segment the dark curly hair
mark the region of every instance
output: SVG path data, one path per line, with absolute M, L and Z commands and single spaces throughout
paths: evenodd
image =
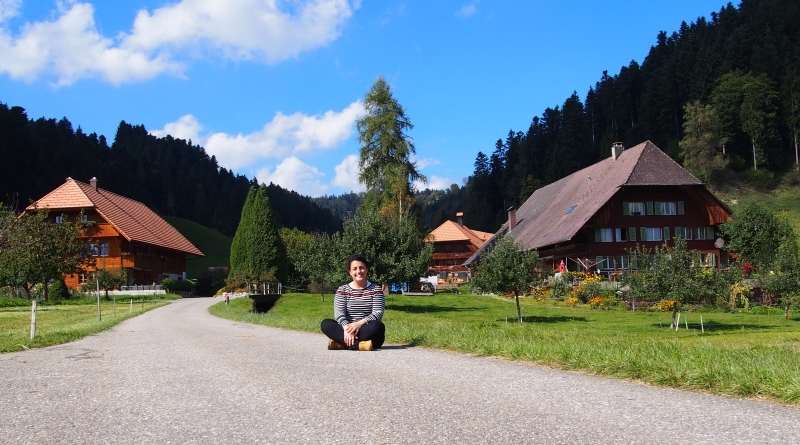
M 354 261 L 358 261 L 364 263 L 368 271 L 370 268 L 370 266 L 367 260 L 363 255 L 359 254 L 353 254 L 347 259 L 346 264 L 346 272 L 349 272 L 351 264 Z

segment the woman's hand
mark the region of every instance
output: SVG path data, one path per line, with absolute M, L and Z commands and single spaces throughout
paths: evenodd
M 353 345 L 357 337 L 361 327 L 367 322 L 361 319 L 360 321 L 347 324 L 343 327 L 344 333 L 344 337 L 345 343 L 348 347 Z
M 355 335 L 354 335 L 346 330 L 344 332 L 344 340 L 346 347 L 350 347 L 354 344 L 355 340 Z

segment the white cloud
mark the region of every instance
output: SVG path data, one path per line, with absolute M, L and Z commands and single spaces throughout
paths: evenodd
M 122 45 L 151 50 L 167 47 L 178 48 L 192 48 L 204 52 L 208 49 L 219 51 L 223 57 L 235 60 L 257 59 L 273 63 L 294 57 L 303 52 L 329 43 L 338 37 L 341 25 L 353 15 L 353 9 L 347 0 L 310 0 L 290 3 L 296 6 L 294 15 L 280 10 L 278 1 L 250 0 L 185 0 L 156 9 L 152 13 L 142 10 L 137 14 L 131 34 L 125 37 Z
M 17 16 L 23 0 L 0 0 L 0 24 L 10 18 Z
M 53 74 L 57 80 L 53 83 L 58 86 L 69 85 L 82 78 L 98 77 L 112 84 L 148 79 L 166 71 L 179 76 L 181 70 L 180 65 L 161 55 L 152 56 L 138 49 L 114 47 L 111 40 L 99 34 L 95 25 L 93 6 L 87 3 L 59 3 L 59 15 L 56 20 L 26 24 L 19 35 L 14 37 L 5 26 L 0 26 L 0 72 L 6 73 L 11 77 L 29 82 L 34 80 L 44 73 Z
M 422 170 L 429 166 L 433 165 L 437 165 L 441 164 L 441 161 L 431 158 L 416 158 L 412 160 L 416 163 L 418 170 Z
M 42 76 L 55 78 L 54 85 L 69 85 L 83 78 L 99 78 L 114 85 L 150 79 L 165 73 L 181 77 L 189 58 L 208 57 L 276 63 L 329 43 L 337 38 L 343 25 L 361 4 L 355 0 L 352 5 L 346 0 L 303 0 L 290 3 L 294 7 L 289 12 L 279 9 L 277 0 L 185 0 L 156 9 L 152 13 L 142 9 L 137 15 L 130 32 L 112 38 L 101 35 L 96 27 L 93 5 L 72 0 L 58 1 L 54 19 L 24 24 L 17 36 L 4 24 L 7 19 L 17 15 L 21 0 L 0 0 L 0 71 L 13 78 L 30 82 Z
M 358 182 L 359 168 L 359 160 L 358 156 L 351 154 L 346 157 L 343 161 L 334 167 L 335 175 L 331 185 L 333 185 L 347 191 L 360 192 L 365 190 L 365 186 Z
M 176 122 L 166 124 L 162 130 L 158 130 L 150 131 L 150 133 L 157 137 L 163 137 L 170 135 L 174 138 L 187 140 L 192 140 L 193 143 L 201 143 L 201 138 L 200 133 L 203 127 L 193 115 L 187 114 L 178 119 Z
M 284 158 L 291 155 L 306 154 L 313 151 L 336 148 L 353 135 L 355 121 L 363 111 L 363 104 L 357 100 L 340 112 L 328 111 L 322 115 L 310 116 L 299 112 L 287 116 L 279 112 L 260 130 L 247 134 L 232 135 L 220 132 L 207 135 L 201 134 L 203 127 L 193 115 L 185 115 L 175 122 L 166 124 L 164 129 L 150 132 L 160 137 L 170 134 L 174 137 L 188 139 L 203 146 L 209 155 L 214 155 L 220 165 L 235 171 L 264 159 L 275 158 Z
M 274 172 L 269 167 L 258 170 L 256 176 L 260 182 L 265 183 L 272 182 L 286 189 L 293 190 L 302 195 L 314 197 L 325 195 L 329 187 L 321 180 L 325 175 L 316 168 L 303 162 L 296 157 L 290 156 L 282 161 L 276 168 Z
M 448 178 L 443 178 L 435 175 L 427 177 L 427 184 L 420 181 L 415 181 L 413 185 L 416 190 L 422 190 L 426 189 L 437 190 L 441 190 L 448 189 L 453 182 Z
M 476 0 L 461 7 L 456 13 L 457 18 L 465 19 L 474 15 L 477 11 L 477 6 L 481 0 Z

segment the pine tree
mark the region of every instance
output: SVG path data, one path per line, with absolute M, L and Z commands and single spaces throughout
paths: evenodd
M 415 163 L 411 161 L 411 156 L 416 153 L 413 143 L 407 133 L 414 126 L 406 115 L 404 109 L 393 96 L 389 84 L 380 76 L 365 96 L 364 105 L 367 114 L 357 121 L 358 140 L 361 145 L 359 164 L 359 182 L 365 184 L 367 189 L 367 203 L 384 212 L 391 212 L 400 217 L 412 210 L 415 201 L 412 192 L 412 182 L 419 180 L 423 181 L 427 179 L 417 171 Z
M 288 272 L 286 248 L 281 240 L 273 212 L 267 195 L 266 186 L 262 185 L 258 187 L 251 187 L 241 215 L 241 219 L 232 243 L 230 260 L 232 277 L 249 283 L 267 280 L 273 276 L 281 282 L 286 282 Z

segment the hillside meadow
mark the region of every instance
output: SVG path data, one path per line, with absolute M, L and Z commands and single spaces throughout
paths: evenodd
M 503 358 L 616 378 L 636 380 L 650 384 L 738 397 L 764 399 L 800 406 L 800 321 L 786 321 L 777 309 L 738 313 L 696 312 L 682 313 L 679 330 L 669 329 L 671 313 L 665 312 L 605 310 L 538 302 L 529 297 L 522 300 L 524 323 L 515 322 L 513 300 L 486 296 L 438 294 L 432 297 L 388 296 L 385 317 L 388 344 L 441 349 L 482 356 Z M 233 299 L 228 307 L 222 302 L 209 308 L 212 314 L 229 319 L 286 329 L 318 332 L 321 319 L 332 317 L 333 308 L 330 294 L 323 303 L 319 295 L 285 294 L 268 314 L 251 313 L 251 301 L 245 298 Z M 319 348 L 326 348 L 326 340 L 320 335 Z

